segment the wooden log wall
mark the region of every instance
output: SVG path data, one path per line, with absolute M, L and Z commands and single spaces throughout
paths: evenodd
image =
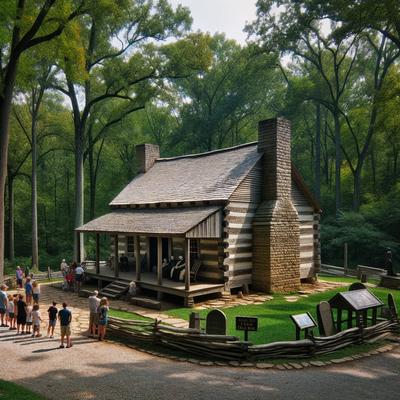
M 223 267 L 223 245 L 220 240 L 212 239 L 199 239 L 199 249 L 200 257 L 202 265 L 198 273 L 198 279 L 206 281 L 212 283 L 223 283 L 224 279 L 222 265 Z
M 226 290 L 252 283 L 252 259 L 253 255 L 252 250 L 253 243 L 252 224 L 253 219 L 256 210 L 261 201 L 262 193 L 262 165 L 259 161 L 246 177 L 241 183 L 230 198 L 229 202 L 225 209 L 225 239 L 224 243 L 226 255 L 223 264 L 225 270 L 224 275 L 226 283 Z
M 118 237 L 118 253 L 119 257 L 123 254 L 127 254 L 127 239 L 126 235 L 123 235 L 119 234 Z M 110 235 L 110 254 L 113 265 L 113 268 L 115 268 L 115 259 L 114 261 L 115 255 L 114 257 L 115 251 L 115 240 L 114 235 Z
M 318 258 L 319 250 L 319 214 L 315 214 L 313 208 L 292 180 L 292 184 L 291 193 L 292 201 L 299 215 L 300 227 L 300 279 L 314 277 L 316 273 L 315 262 Z

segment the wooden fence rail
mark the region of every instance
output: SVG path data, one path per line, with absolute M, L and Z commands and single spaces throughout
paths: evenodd
M 195 329 L 177 328 L 161 324 L 160 321 L 140 321 L 128 320 L 113 317 L 109 318 L 109 330 L 112 335 L 132 343 L 153 343 L 187 353 L 209 358 L 240 361 L 279 358 L 305 358 L 310 356 L 327 354 L 351 345 L 376 338 L 388 333 L 400 333 L 400 324 L 394 320 L 385 320 L 375 325 L 363 329 L 357 328 L 352 328 L 328 337 L 312 337 L 302 340 L 277 342 L 259 345 L 254 345 L 248 342 L 240 341 L 238 337 L 226 335 L 209 335 Z

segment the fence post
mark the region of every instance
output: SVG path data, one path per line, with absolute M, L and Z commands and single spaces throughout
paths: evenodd
M 347 243 L 348 242 L 344 243 L 344 275 L 347 276 L 348 272 L 348 245 Z
M 48 278 L 50 281 L 51 277 L 51 270 L 49 266 L 47 269 L 48 271 L 47 276 L 48 274 Z

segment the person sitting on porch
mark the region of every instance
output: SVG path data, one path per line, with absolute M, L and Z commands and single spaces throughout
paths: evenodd
M 162 277 L 165 278 L 169 277 L 170 273 L 169 264 L 170 266 L 170 264 L 166 258 L 164 258 L 162 264 L 161 269 L 162 267 Z
M 129 270 L 128 265 L 128 257 L 123 254 L 122 254 L 119 261 L 120 265 L 120 270 L 123 272 L 127 272 Z
M 175 262 L 174 257 L 175 256 L 171 255 L 170 260 L 165 268 L 162 269 L 162 274 L 163 278 L 171 278 L 171 271 L 174 266 L 175 266 Z
M 184 270 L 185 266 L 185 264 L 183 256 L 180 256 L 179 255 L 177 264 L 172 268 L 171 273 L 171 279 L 175 281 L 179 281 L 182 270 Z

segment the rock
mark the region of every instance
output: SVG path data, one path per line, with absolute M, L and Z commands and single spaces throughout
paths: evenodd
M 274 364 L 266 363 L 256 363 L 256 367 L 260 369 L 266 369 L 273 368 L 274 366 Z

